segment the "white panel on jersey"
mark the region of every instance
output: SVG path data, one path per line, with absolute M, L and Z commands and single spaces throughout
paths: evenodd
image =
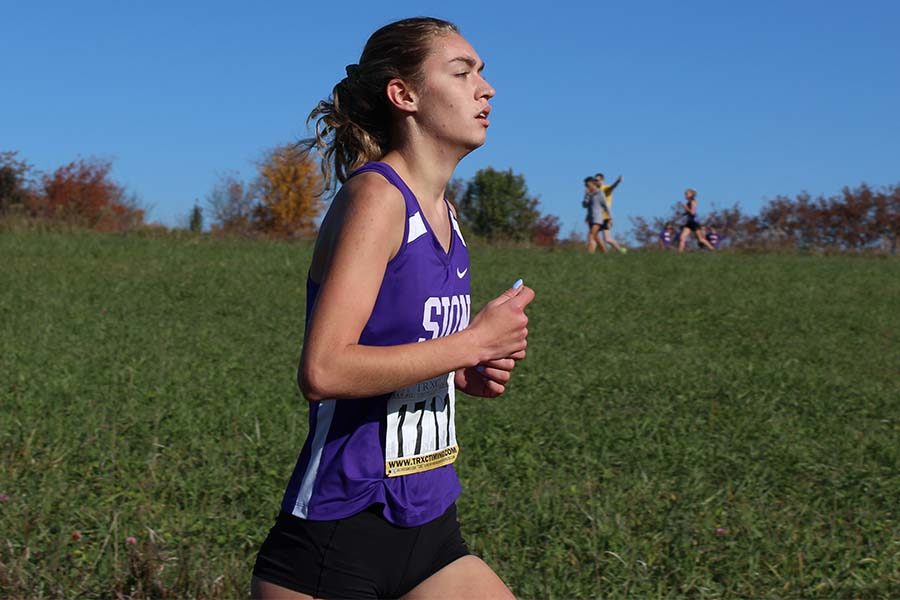
M 451 217 L 452 225 L 458 236 L 463 245 L 466 246 L 466 243 L 464 239 L 459 226 L 457 220 L 451 212 Z
M 407 243 L 410 243 L 427 232 L 423 219 L 419 211 L 409 217 L 408 224 L 408 234 Z
M 335 410 L 335 399 L 320 401 L 316 417 L 316 427 L 309 462 L 303 477 L 293 512 L 294 516 L 304 518 L 308 517 L 308 508 L 321 459 L 327 435 L 330 428 Z

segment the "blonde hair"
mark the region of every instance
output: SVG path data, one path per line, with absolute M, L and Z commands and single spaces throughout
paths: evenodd
M 397 21 L 380 28 L 369 37 L 358 63 L 346 66 L 346 76 L 334 86 L 330 97 L 319 102 L 309 115 L 307 122 L 315 121 L 315 137 L 300 142 L 308 152 L 314 148 L 320 153 L 325 192 L 333 187 L 335 178 L 342 184 L 349 174 L 367 162 L 380 159 L 391 147 L 391 110 L 386 94 L 387 83 L 392 79 L 399 78 L 416 88 L 423 81 L 422 66 L 430 51 L 432 39 L 437 36 L 460 32 L 453 23 L 430 17 L 417 17 Z

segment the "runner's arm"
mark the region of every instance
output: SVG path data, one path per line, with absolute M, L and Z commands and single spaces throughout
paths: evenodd
M 527 331 L 524 308 L 534 295 L 530 289 L 508 290 L 474 318 L 469 328 L 453 335 L 423 342 L 392 346 L 366 346 L 359 344 L 359 338 L 372 312 L 387 264 L 403 242 L 405 207 L 400 191 L 386 182 L 360 176 L 360 181 L 351 180 L 335 201 L 345 205 L 336 215 L 337 222 L 328 224 L 335 234 L 329 248 L 323 248 L 329 258 L 322 269 L 318 297 L 312 311 L 298 371 L 298 383 L 306 398 L 311 401 L 327 398 L 356 398 L 384 394 L 425 379 L 525 351 Z
M 600 200 L 601 206 L 605 214 L 611 218 L 611 212 L 607 202 L 605 193 L 600 192 Z

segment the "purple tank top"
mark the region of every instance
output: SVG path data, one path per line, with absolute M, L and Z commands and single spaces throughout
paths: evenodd
M 332 520 L 351 516 L 374 504 L 382 504 L 385 519 L 399 526 L 418 526 L 439 517 L 459 497 L 460 484 L 452 464 L 459 452 L 456 440 L 454 373 L 449 373 L 382 396 L 355 399 L 325 400 L 310 403 L 308 435 L 282 501 L 281 511 L 309 520 Z M 386 268 L 374 307 L 358 341 L 361 345 L 386 346 L 425 341 L 458 332 L 468 326 L 471 311 L 469 257 L 458 223 L 447 205 L 452 227 L 449 252 L 445 252 L 428 224 L 412 191 L 387 163 L 371 162 L 352 173 L 377 172 L 402 192 L 406 207 L 404 242 Z M 318 284 L 307 277 L 307 323 L 310 319 L 318 292 Z

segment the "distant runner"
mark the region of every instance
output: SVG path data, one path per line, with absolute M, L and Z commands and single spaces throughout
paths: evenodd
M 613 223 L 611 212 L 613 199 L 613 191 L 623 180 L 621 174 L 612 185 L 607 185 L 604 183 L 605 179 L 603 173 L 596 173 L 595 178 L 602 193 L 604 194 L 606 207 L 604 213 L 604 219 L 600 229 L 604 240 L 621 253 L 626 253 L 628 250 L 620 246 L 612 236 L 611 231 Z
M 697 218 L 697 209 L 696 190 L 689 188 L 684 192 L 685 202 L 683 205 L 685 213 L 684 214 L 685 220 L 681 231 L 679 243 L 679 252 L 683 252 L 689 235 L 693 234 L 700 245 L 711 251 L 715 250 L 706 239 L 702 235 L 701 226 Z

